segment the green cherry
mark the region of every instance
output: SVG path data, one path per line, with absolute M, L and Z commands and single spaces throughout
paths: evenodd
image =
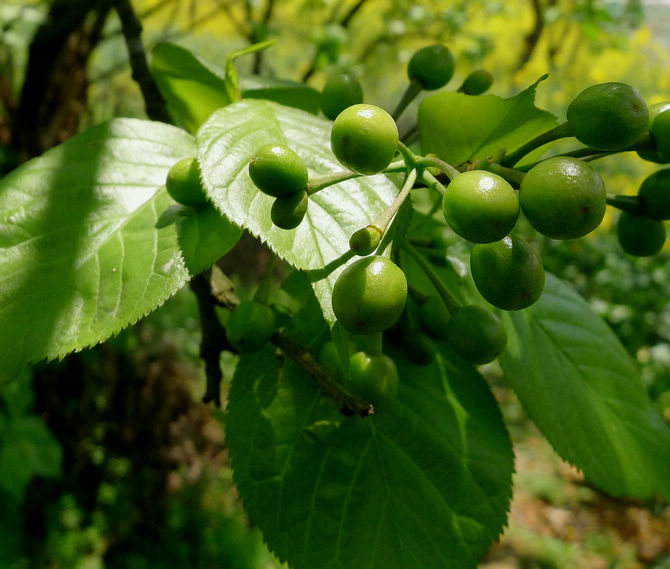
M 491 311 L 476 305 L 467 305 L 461 307 L 454 312 L 447 326 L 448 340 L 453 349 L 466 360 L 478 365 L 488 363 L 494 360 L 505 347 L 507 342 L 507 333 L 501 320 Z
M 398 145 L 398 130 L 395 122 L 389 114 L 379 107 L 367 104 L 358 104 L 347 108 L 338 115 L 333 124 L 331 134 L 331 146 L 336 157 L 344 166 L 355 172 L 365 175 L 372 175 L 381 172 L 389 165 L 396 153 Z
M 292 149 L 280 144 L 267 144 L 258 149 L 249 164 L 249 174 L 254 184 L 264 193 L 271 196 L 278 197 L 294 194 L 300 190 L 304 189 L 308 180 L 308 171 L 303 161 Z
M 520 185 L 519 198 L 521 208 L 529 222 L 538 232 L 555 239 L 574 239 L 586 235 L 600 224 L 604 216 L 606 208 L 606 190 L 600 175 L 587 163 L 576 158 L 556 156 L 543 161 L 532 168 L 524 177 Z
M 320 102 L 321 110 L 327 118 L 333 120 L 346 108 L 355 104 L 359 104 L 363 102 L 363 93 L 361 85 L 356 76 L 348 72 L 335 74 L 330 76 L 323 87 L 320 97 Z
M 436 44 L 427 46 L 416 51 L 409 61 L 407 71 L 409 79 L 416 82 L 425 90 L 433 90 L 438 89 L 447 84 L 452 77 L 454 73 L 455 64 L 453 55 L 447 47 L 441 44 Z
M 472 170 L 457 175 L 449 184 L 444 195 L 442 204 L 444 217 L 452 229 L 463 238 L 476 243 L 486 243 L 496 241 L 508 234 L 515 226 L 519 213 L 519 200 L 516 192 L 508 182 L 497 174 L 481 170 Z
M 590 86 L 582 91 L 567 107 L 567 120 L 573 131 L 574 136 L 584 144 L 602 150 L 620 150 L 635 143 L 649 128 L 649 112 L 645 100 L 633 87 L 624 83 L 610 82 Z
M 645 257 L 654 255 L 661 250 L 665 242 L 667 233 L 663 221 L 658 220 L 644 215 L 632 215 L 622 210 L 617 223 L 617 235 L 618 241 L 622 249 L 627 253 L 634 256 Z
M 207 203 L 207 197 L 204 191 L 201 180 L 199 167 L 196 159 L 189 157 L 181 160 L 174 164 L 170 169 L 167 175 L 166 182 L 166 188 L 168 193 L 176 202 L 187 206 L 196 207 Z
M 342 326 L 350 332 L 358 334 L 371 334 L 380 332 L 392 326 L 399 318 L 405 305 L 407 296 L 407 282 L 403 271 L 388 258 L 380 256 L 371 256 L 361 258 L 349 265 L 340 275 L 334 285 L 332 296 L 332 307 L 335 315 Z
M 524 241 L 514 236 L 508 236 L 501 240 L 487 244 L 476 244 L 471 251 L 470 264 L 473 280 L 479 292 L 489 303 L 504 310 L 518 310 L 526 308 L 536 302 L 541 295 L 545 280 L 545 272 L 539 255 Z

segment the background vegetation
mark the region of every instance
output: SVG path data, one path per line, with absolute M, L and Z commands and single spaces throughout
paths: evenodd
M 228 467 L 220 412 L 201 402 L 204 373 L 198 359 L 197 305 L 189 290 L 183 290 L 156 313 L 108 342 L 65 359 L 27 369 L 20 380 L 0 383 L 0 568 L 52 568 L 271 567 L 276 565 L 239 507 Z M 550 72 L 538 91 L 538 105 L 561 116 L 568 102 L 586 85 L 606 81 L 630 82 L 652 103 L 670 98 L 670 56 L 661 31 L 653 25 L 670 20 L 670 7 L 633 1 L 577 0 L 442 1 L 366 0 L 349 1 L 134 0 L 142 19 L 147 50 L 161 40 L 172 40 L 222 64 L 230 50 L 268 38 L 280 39 L 273 49 L 242 61 L 246 71 L 305 81 L 319 89 L 332 69 L 351 68 L 361 79 L 367 100 L 391 109 L 404 90 L 404 66 L 415 49 L 437 40 L 450 46 L 457 58 L 456 85 L 472 70 L 485 67 L 495 75 L 493 93 L 507 97 Z M 113 116 L 145 116 L 141 96 L 130 74 L 123 37 L 111 0 L 6 0 L 0 7 L 0 174 L 91 125 Z M 670 567 L 670 512 L 666 504 L 616 501 L 599 494 L 549 449 L 491 366 L 487 374 L 512 426 L 517 455 L 516 495 L 507 533 L 482 564 L 491 567 Z M 666 289 L 670 276 L 667 253 L 651 259 L 633 259 L 621 253 L 606 222 L 596 235 L 579 241 L 540 243 L 547 268 L 573 283 L 614 329 L 629 352 L 639 361 L 643 378 L 660 411 L 670 422 L 670 306 Z M 636 158 L 599 160 L 599 169 L 612 192 L 635 192 L 637 180 L 656 167 Z M 248 270 L 239 285 L 263 272 L 264 251 L 245 241 L 220 263 L 236 267 L 242 258 Z M 232 358 L 222 362 L 228 371 L 236 364 Z

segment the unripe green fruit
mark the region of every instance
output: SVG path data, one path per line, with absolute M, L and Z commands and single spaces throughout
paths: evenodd
M 303 219 L 306 213 L 309 201 L 307 192 L 300 190 L 296 193 L 278 197 L 275 199 L 271 208 L 271 217 L 273 224 L 280 228 L 288 230 L 293 229 L 299 225 Z
M 476 70 L 470 73 L 465 79 L 459 90 L 464 93 L 470 95 L 479 95 L 487 91 L 491 86 L 493 82 L 493 76 L 489 71 L 481 69 L 483 70 Z
M 371 175 L 381 172 L 388 166 L 395 155 L 398 145 L 398 130 L 395 122 L 389 114 L 379 107 L 367 104 L 358 104 L 347 108 L 338 115 L 333 124 L 331 134 L 331 146 L 336 157 L 346 167 L 360 174 Z
M 447 84 L 452 77 L 454 73 L 455 64 L 453 55 L 447 47 L 441 44 L 434 44 L 420 49 L 415 52 L 409 62 L 407 69 L 409 80 L 418 82 L 424 90 L 433 90 L 438 89 Z
M 400 316 L 405 305 L 407 296 L 407 282 L 403 271 L 388 258 L 380 256 L 371 256 L 362 258 L 352 263 L 340 274 L 333 288 L 332 299 L 333 312 L 342 326 L 350 332 L 358 334 L 371 334 L 380 332 L 393 325 Z
M 644 214 L 658 220 L 665 220 L 670 219 L 670 168 L 656 170 L 644 180 L 641 185 L 638 192 L 638 196 L 642 203 L 643 210 Z
M 476 244 L 471 251 L 470 263 L 473 280 L 480 294 L 492 305 L 505 310 L 518 310 L 528 307 L 538 300 L 544 287 L 545 273 L 540 257 L 526 242 L 514 236 L 507 236 L 503 240 L 487 244 Z
M 658 155 L 660 156 L 664 163 L 670 163 L 670 108 L 659 113 L 654 120 L 651 126 L 651 132 L 656 142 Z
M 538 232 L 555 239 L 572 239 L 581 237 L 589 233 L 601 223 L 606 209 L 606 189 L 601 177 L 587 162 L 574 158 L 557 156 L 543 161 L 532 168 L 524 177 L 520 185 L 519 198 L 521 208 L 530 223 Z
M 653 126 L 654 121 L 658 115 L 666 111 L 670 110 L 670 102 L 663 102 L 650 105 L 649 107 L 649 128 L 653 138 L 652 124 Z M 658 149 L 653 150 L 641 150 L 636 153 L 645 160 L 661 164 L 669 163 L 670 161 L 665 159 L 659 154 Z
M 666 239 L 666 230 L 663 222 L 644 215 L 640 215 L 634 216 L 622 210 L 617 223 L 617 236 L 620 245 L 625 252 L 631 255 L 641 257 L 651 256 L 659 252 L 662 248 Z
M 467 305 L 461 307 L 454 312 L 448 324 L 448 340 L 453 349 L 464 359 L 478 365 L 488 363 L 494 360 L 505 347 L 507 342 L 507 334 L 503 323 L 493 312 L 477 305 Z
M 226 329 L 228 338 L 232 346 L 240 352 L 253 352 L 259 350 L 267 344 L 275 328 L 275 315 L 271 308 L 253 300 L 248 300 L 240 303 L 230 314 Z
M 486 243 L 498 240 L 508 234 L 515 226 L 519 213 L 519 200 L 516 192 L 508 182 L 497 174 L 480 170 L 462 172 L 452 180 L 447 187 L 442 201 L 443 213 L 447 222 L 456 233 L 468 240 L 477 243 Z
M 249 174 L 252 180 L 259 190 L 270 196 L 279 197 L 295 193 L 300 190 L 305 188 L 308 180 L 308 171 L 302 159 L 291 149 L 285 146 L 277 144 L 267 144 L 258 149 L 249 164 Z
M 382 234 L 380 230 L 375 226 L 369 225 L 354 232 L 349 241 L 350 249 L 356 254 L 360 256 L 365 256 L 370 254 L 377 249 L 381 240 Z
M 357 78 L 351 73 L 345 72 L 330 76 L 323 87 L 320 97 L 320 102 L 321 110 L 327 118 L 333 120 L 346 108 L 355 104 L 359 104 L 363 102 L 363 93 L 361 85 Z
M 370 354 L 361 351 L 351 355 L 349 362 L 349 379 L 346 385 L 355 393 L 373 404 L 376 410 L 380 409 L 393 402 L 397 398 L 398 380 L 398 372 L 394 361 L 388 356 L 384 354 Z
M 450 314 L 445 305 L 444 301 L 438 295 L 431 295 L 425 302 L 420 305 L 419 312 L 419 321 L 422 328 L 431 336 L 436 339 L 445 340 L 447 337 L 447 326 L 450 319 Z
M 169 195 L 177 202 L 184 205 L 194 207 L 207 204 L 207 197 L 201 182 L 198 164 L 196 158 L 184 158 L 173 165 L 168 172 L 166 180 L 166 188 Z
M 567 119 L 573 131 L 574 136 L 582 143 L 600 150 L 620 150 L 635 143 L 647 130 L 649 125 L 649 113 L 645 100 L 632 86 L 622 83 L 610 82 L 590 86 L 581 92 L 567 107 Z

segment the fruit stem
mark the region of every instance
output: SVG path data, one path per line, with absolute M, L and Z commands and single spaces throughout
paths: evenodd
M 446 189 L 444 185 L 430 172 L 424 169 L 421 173 L 421 178 L 428 188 L 435 190 L 441 195 L 445 195 Z
M 392 115 L 393 119 L 397 120 L 406 108 L 416 97 L 422 91 L 422 87 L 420 83 L 415 80 L 411 80 L 410 83 L 405 91 Z
M 395 215 L 400 207 L 407 197 L 417 178 L 417 173 L 416 169 L 411 169 L 407 175 L 403 186 L 400 192 L 390 206 L 372 223 L 370 225 L 379 230 L 381 235 L 383 235 L 391 220 Z
M 616 208 L 627 212 L 633 215 L 639 214 L 643 211 L 643 206 L 638 196 L 624 195 L 617 195 L 608 193 L 606 198 L 607 204 Z
M 452 314 L 461 306 L 461 302 L 453 295 L 435 272 L 431 265 L 416 248 L 407 241 L 403 241 L 402 248 L 413 258 L 427 276 L 442 299 L 449 313 Z
M 334 173 L 317 176 L 309 179 L 306 187 L 306 191 L 309 196 L 325 188 L 343 181 L 355 178 L 362 175 L 350 170 L 345 170 Z
M 516 150 L 511 153 L 506 155 L 501 162 L 502 166 L 513 167 L 519 160 L 532 151 L 550 142 L 573 135 L 572 134 L 572 126 L 566 121 L 537 136 L 524 144 Z
M 516 169 L 503 166 L 500 164 L 493 162 L 491 163 L 483 163 L 482 168 L 500 176 L 512 184 L 518 187 L 525 176 L 525 172 Z
M 450 180 L 452 180 L 461 173 L 458 169 L 454 167 L 450 164 L 434 156 L 426 156 L 418 159 L 417 161 L 418 165 L 426 167 L 427 166 L 434 166 L 438 168 L 447 175 Z

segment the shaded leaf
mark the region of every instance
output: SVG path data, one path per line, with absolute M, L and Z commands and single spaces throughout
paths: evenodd
M 658 493 L 670 498 L 670 429 L 655 410 L 630 358 L 609 328 L 572 289 L 551 275 L 547 275 L 547 283 L 540 301 L 527 310 L 504 314 L 510 343 L 499 359 L 504 371 L 527 412 L 559 454 L 566 460 L 581 469 L 589 480 L 611 495 L 648 498 Z

